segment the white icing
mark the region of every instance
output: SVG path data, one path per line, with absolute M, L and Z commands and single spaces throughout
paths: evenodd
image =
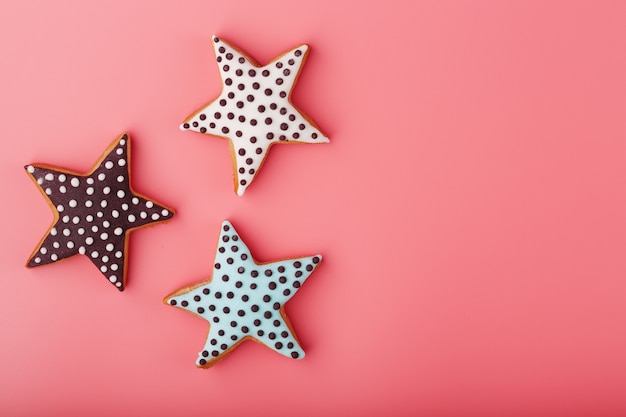
M 182 129 L 228 138 L 233 144 L 235 162 L 236 190 L 238 195 L 242 195 L 255 177 L 271 145 L 284 142 L 313 143 L 325 143 L 329 140 L 293 106 L 290 100 L 291 92 L 308 50 L 308 45 L 300 45 L 263 67 L 256 66 L 249 59 L 223 40 L 213 36 L 215 53 L 219 60 L 218 65 L 223 85 L 223 91 L 217 99 L 186 120 L 181 126 Z M 264 71 L 270 71 L 267 76 L 262 75 Z M 256 119 L 256 125 L 250 122 Z M 241 71 L 241 75 L 237 75 L 237 71 Z

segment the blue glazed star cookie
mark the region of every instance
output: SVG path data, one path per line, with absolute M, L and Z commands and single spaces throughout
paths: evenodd
M 130 185 L 130 140 L 127 134 L 123 134 L 113 142 L 87 175 L 42 164 L 32 164 L 24 167 L 40 190 L 54 212 L 54 222 L 27 262 L 27 267 L 35 267 L 57 262 L 78 254 L 85 255 L 98 269 L 105 278 L 119 290 L 123 292 L 126 283 L 128 238 L 131 231 L 144 226 L 169 220 L 174 215 L 174 211 L 134 192 Z
M 253 258 L 248 248 L 229 221 L 223 221 L 211 280 L 178 290 L 165 298 L 164 303 L 190 312 L 208 321 L 210 326 L 205 346 L 199 354 L 196 363 L 197 367 L 208 368 L 229 354 L 234 348 L 246 339 L 252 339 L 289 358 L 300 359 L 304 358 L 304 353 L 297 340 L 284 310 L 284 304 L 292 298 L 322 259 L 320 255 L 263 263 L 257 263 Z
M 223 85 L 221 94 L 213 101 L 186 119 L 180 127 L 184 130 L 188 130 L 229 139 L 232 160 L 235 168 L 235 191 L 240 197 L 252 182 L 262 165 L 271 146 L 278 143 L 327 143 L 328 139 L 319 129 L 314 122 L 295 107 L 290 100 L 291 94 L 309 50 L 308 45 L 301 45 L 283 54 L 267 65 L 261 66 L 252 58 L 222 39 L 215 36 L 212 38 L 217 62 Z

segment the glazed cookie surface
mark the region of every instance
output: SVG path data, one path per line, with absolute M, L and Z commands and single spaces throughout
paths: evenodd
M 271 146 L 277 143 L 327 143 L 328 139 L 309 118 L 299 111 L 290 101 L 291 93 L 309 51 L 308 45 L 301 45 L 283 54 L 267 65 L 261 66 L 252 58 L 214 35 L 213 42 L 217 62 L 223 85 L 223 90 L 219 97 L 184 121 L 180 128 L 228 139 L 235 170 L 235 191 L 241 197 L 256 176 Z
M 210 326 L 205 346 L 198 356 L 196 363 L 198 367 L 209 368 L 222 359 L 244 340 L 252 339 L 289 358 L 300 359 L 304 358 L 304 352 L 298 343 L 284 310 L 284 304 L 293 297 L 303 283 L 321 261 L 321 255 L 290 259 L 267 263 L 256 263 L 248 248 L 229 221 L 224 221 L 221 228 L 212 276 L 211 280 L 178 290 L 164 299 L 164 303 L 186 310 L 208 321 Z
M 27 165 L 25 168 L 32 179 L 38 186 L 54 212 L 54 223 L 32 254 L 27 263 L 27 267 L 34 267 L 54 263 L 78 254 L 86 255 L 106 278 L 111 283 L 120 291 L 124 290 L 126 282 L 128 237 L 131 230 L 170 219 L 173 215 L 173 210 L 135 193 L 130 186 L 130 153 L 129 138 L 127 134 L 123 134 L 111 144 L 88 174 L 83 174 L 46 165 L 37 164 Z

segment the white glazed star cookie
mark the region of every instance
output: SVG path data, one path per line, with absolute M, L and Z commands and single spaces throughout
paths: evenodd
M 267 65 L 261 66 L 252 58 L 214 35 L 213 41 L 216 57 L 224 88 L 218 98 L 192 115 L 181 125 L 181 129 L 194 131 L 228 139 L 235 168 L 235 192 L 241 196 L 254 179 L 262 165 L 271 146 L 277 143 L 327 143 L 328 139 L 309 118 L 297 109 L 290 101 L 291 93 L 308 53 L 309 45 L 301 45 L 283 54 Z

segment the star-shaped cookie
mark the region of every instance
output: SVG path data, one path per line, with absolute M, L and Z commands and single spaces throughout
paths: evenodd
M 309 118 L 297 109 L 290 100 L 292 90 L 308 54 L 309 45 L 301 45 L 283 54 L 267 65 L 261 66 L 251 57 L 218 37 L 212 38 L 223 87 L 222 92 L 218 98 L 185 120 L 181 128 L 228 139 L 235 172 L 235 191 L 240 197 L 254 179 L 262 165 L 271 146 L 277 143 L 327 143 L 328 139 Z
M 223 221 L 211 280 L 178 290 L 164 299 L 165 303 L 188 311 L 208 321 L 210 326 L 206 342 L 196 361 L 198 367 L 209 368 L 228 354 L 239 344 L 246 339 L 254 339 L 286 357 L 302 359 L 305 355 L 298 343 L 284 310 L 284 304 L 297 292 L 301 285 L 309 276 L 321 260 L 321 255 L 283 260 L 267 263 L 257 263 L 253 258 L 248 248 L 229 221 Z
M 46 165 L 36 164 L 24 166 L 28 173 L 38 186 L 54 212 L 54 222 L 27 262 L 27 267 L 34 267 L 56 262 L 78 254 L 86 255 L 108 280 L 122 292 L 126 282 L 128 238 L 131 230 L 154 223 L 166 221 L 173 216 L 173 210 L 135 193 L 130 186 L 130 156 L 129 137 L 125 133 L 111 144 L 88 174 L 82 174 Z

